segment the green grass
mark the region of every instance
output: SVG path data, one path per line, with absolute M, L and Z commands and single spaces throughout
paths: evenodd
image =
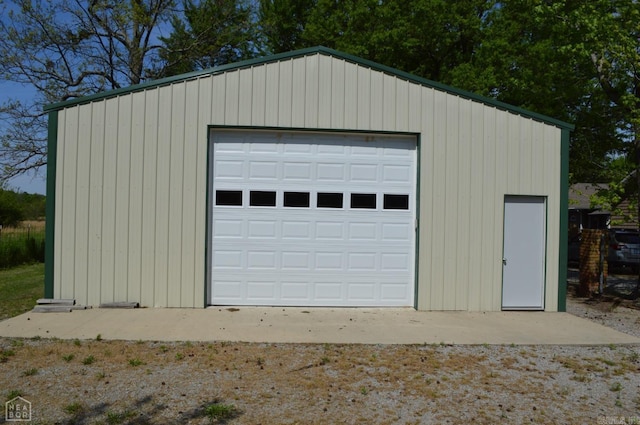
M 205 415 L 209 417 L 210 421 L 215 421 L 222 420 L 231 419 L 236 416 L 239 412 L 235 406 L 228 404 L 217 403 L 213 403 L 205 407 L 204 411 Z
M 44 296 L 44 264 L 36 264 L 20 266 L 8 269 L 0 269 L 0 320 L 2 320 L 22 314 L 30 310 L 36 305 L 36 301 Z
M 8 268 L 24 264 L 40 263 L 44 263 L 44 248 L 45 234 L 44 229 L 32 230 L 19 229 L 12 231 L 4 231 L 0 232 L 0 268 Z

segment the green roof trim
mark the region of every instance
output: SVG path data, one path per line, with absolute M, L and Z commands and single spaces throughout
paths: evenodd
M 99 93 L 63 102 L 55 103 L 45 106 L 45 111 L 58 110 L 69 107 L 115 97 L 197 78 L 204 76 L 217 74 L 279 61 L 288 60 L 304 56 L 319 54 L 331 56 L 403 79 L 415 83 L 478 102 L 553 125 L 562 129 L 572 130 L 576 128 L 571 124 L 490 98 L 449 86 L 423 78 L 368 60 L 322 46 L 317 46 L 310 48 L 302 49 L 224 65 L 201 71 L 197 71 L 156 80 L 154 80 L 124 88 Z
M 567 286 L 567 270 L 568 248 L 568 215 L 569 207 L 568 203 L 569 183 L 569 154 L 570 134 L 569 129 L 563 129 L 561 133 L 561 167 L 560 196 L 559 211 L 560 215 L 559 232 L 559 246 L 558 269 L 558 299 L 557 312 L 566 312 Z

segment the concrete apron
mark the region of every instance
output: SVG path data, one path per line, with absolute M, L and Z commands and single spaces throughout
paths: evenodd
M 212 307 L 205 309 L 150 308 L 134 309 L 92 309 L 61 313 L 28 313 L 0 322 L 0 337 L 34 337 L 70 339 L 93 339 L 100 335 L 102 339 L 164 341 L 231 341 L 277 343 L 351 343 L 374 344 L 506 344 L 527 345 L 536 344 L 589 345 L 612 344 L 640 344 L 640 339 L 566 313 L 526 312 L 425 312 L 407 308 L 339 308 L 241 307 L 237 308 Z

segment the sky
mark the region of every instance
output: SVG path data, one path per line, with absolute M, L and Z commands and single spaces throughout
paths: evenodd
M 46 167 L 42 167 L 35 176 L 33 173 L 20 176 L 9 181 L 9 188 L 21 192 L 42 194 L 46 194 Z M 0 80 L 0 104 L 12 99 L 19 100 L 26 100 L 35 97 L 35 90 L 28 86 Z M 6 124 L 0 121 L 0 128 Z

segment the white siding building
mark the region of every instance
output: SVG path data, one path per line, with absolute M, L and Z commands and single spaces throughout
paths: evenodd
M 125 300 L 149 307 L 204 307 L 210 305 L 326 306 L 406 306 L 424 310 L 498 311 L 507 309 L 564 310 L 566 289 L 566 255 L 569 124 L 467 93 L 332 50 L 318 47 L 183 75 L 49 106 L 49 136 L 46 297 L 73 298 L 86 306 Z

